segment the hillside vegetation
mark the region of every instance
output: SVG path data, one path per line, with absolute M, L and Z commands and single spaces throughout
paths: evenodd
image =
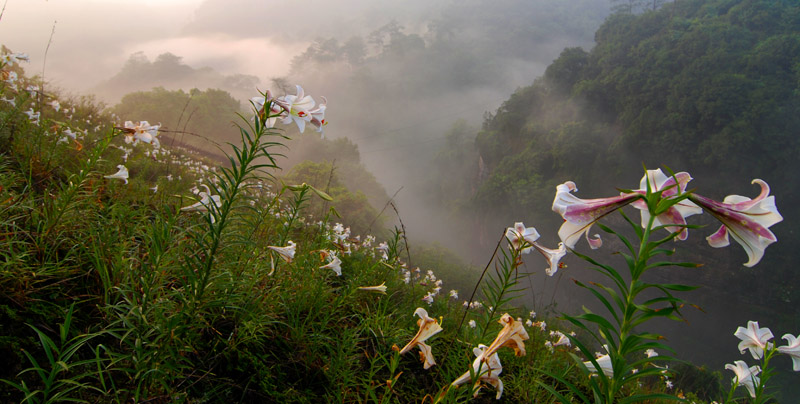
M 590 50 L 567 48 L 547 69 L 545 75 L 527 87 L 518 89 L 497 111 L 486 118 L 481 128 L 458 135 L 471 141 L 449 142 L 436 162 L 446 174 L 428 184 L 435 202 L 471 217 L 484 234 L 496 224 L 520 218 L 552 233 L 561 222 L 541 207 L 548 205 L 553 187 L 567 180 L 574 180 L 583 195 L 602 194 L 621 182 L 634 184 L 643 168 L 669 167 L 690 172 L 696 179 L 694 183 L 720 199 L 731 189 L 744 187 L 753 177 L 769 181 L 784 204 L 782 212 L 789 222 L 800 218 L 800 197 L 795 186 L 800 168 L 800 87 L 800 6 L 795 2 L 747 0 L 689 0 L 664 3 L 660 9 L 636 14 L 618 12 L 609 17 L 596 33 L 596 46 Z M 725 290 L 794 324 L 798 311 L 793 303 L 800 298 L 796 267 L 798 236 L 788 225 L 775 229 L 783 244 L 766 260 L 769 270 L 738 269 L 741 255 L 717 255 L 703 270 L 703 283 L 716 290 Z M 454 126 L 452 133 L 464 132 L 463 126 Z

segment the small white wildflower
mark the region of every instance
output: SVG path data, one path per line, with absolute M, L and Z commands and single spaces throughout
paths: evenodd
M 476 328 L 477 324 L 476 324 L 475 320 L 470 320 L 468 323 L 468 325 L 472 328 Z

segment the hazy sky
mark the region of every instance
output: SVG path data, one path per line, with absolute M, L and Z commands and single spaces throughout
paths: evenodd
M 151 59 L 161 53 L 170 51 L 183 57 L 185 62 L 193 66 L 210 66 L 224 73 L 244 73 L 267 77 L 285 74 L 288 68 L 288 62 L 295 53 L 295 49 L 275 44 L 270 38 L 262 35 L 245 36 L 228 34 L 223 29 L 215 31 L 196 29 L 188 35 L 186 29 L 195 19 L 195 14 L 203 0 L 8 0 L 0 25 L 0 42 L 17 52 L 27 52 L 31 57 L 31 62 L 25 66 L 29 74 L 41 74 L 48 41 L 55 24 L 55 29 L 47 56 L 45 71 L 46 79 L 57 86 L 70 90 L 85 90 L 116 73 L 132 53 L 142 51 Z M 268 68 L 263 60 L 271 60 Z
M 41 74 L 49 38 L 55 27 L 45 66 L 45 78 L 56 86 L 72 91 L 81 92 L 114 75 L 133 52 L 143 51 L 152 61 L 158 54 L 170 51 L 182 57 L 184 62 L 194 67 L 209 66 L 224 74 L 241 73 L 254 75 L 264 80 L 288 73 L 290 59 L 303 51 L 314 38 L 335 35 L 349 35 L 367 32 L 396 18 L 409 21 L 422 20 L 416 13 L 429 13 L 438 8 L 427 0 L 407 0 L 403 1 L 341 0 L 335 2 L 312 0 L 301 3 L 291 1 L 215 0 L 7 0 L 0 26 L 0 42 L 16 52 L 27 52 L 32 58 L 26 69 L 30 75 Z M 417 28 L 406 24 L 409 31 Z

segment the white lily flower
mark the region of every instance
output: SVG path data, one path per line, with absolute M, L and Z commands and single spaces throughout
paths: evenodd
M 760 381 L 757 375 L 762 369 L 758 366 L 753 366 L 748 368 L 746 363 L 740 360 L 734 362 L 734 365 L 730 364 L 725 364 L 725 369 L 733 371 L 735 375 L 732 381 L 738 386 L 744 385 L 748 391 L 751 397 L 755 398 L 755 386 L 759 384 Z
M 761 359 L 763 356 L 764 349 L 767 348 L 768 341 L 773 338 L 772 332 L 767 328 L 759 328 L 759 325 L 757 321 L 748 321 L 747 328 L 738 327 L 734 334 L 738 338 L 742 340 L 737 347 L 743 355 L 744 352 L 747 348 L 754 359 Z
M 374 286 L 358 287 L 359 290 L 370 291 L 378 292 L 384 294 L 386 294 L 387 287 L 385 286 L 385 282 L 384 282 L 380 285 Z
M 275 100 L 275 102 L 283 108 L 286 113 L 282 122 L 285 124 L 289 124 L 294 121 L 301 133 L 303 133 L 307 122 L 312 120 L 311 111 L 316 104 L 312 97 L 305 95 L 302 87 L 296 84 L 297 95 L 286 95 Z
M 124 180 L 125 184 L 128 184 L 129 173 L 127 168 L 123 165 L 117 165 L 118 170 L 116 173 L 109 175 L 104 176 L 104 178 L 113 179 L 119 179 Z
M 787 345 L 776 348 L 781 353 L 790 355 L 793 362 L 793 371 L 800 371 L 800 338 L 796 337 L 791 334 L 786 334 L 781 337 L 787 341 Z
M 519 252 L 522 254 L 528 254 L 532 248 L 532 244 L 539 239 L 540 235 L 534 227 L 530 227 L 526 228 L 522 222 L 516 222 L 513 228 L 507 228 L 505 236 L 511 245 L 515 250 L 519 250 L 524 243 L 528 245 Z
M 595 360 L 599 366 L 601 371 L 608 377 L 613 377 L 613 368 L 610 356 L 607 354 L 597 357 Z M 594 364 L 590 361 L 586 361 L 582 363 L 588 368 L 591 373 L 598 373 L 598 371 Z
M 490 352 L 488 348 L 483 344 L 479 344 L 478 347 L 474 348 L 473 352 L 476 357 L 472 364 L 472 370 L 464 373 L 450 385 L 456 387 L 472 380 L 472 375 L 476 375 L 475 390 L 474 397 L 478 396 L 481 386 L 481 381 L 490 384 L 496 388 L 497 392 L 496 399 L 500 399 L 503 391 L 503 384 L 499 377 L 502 372 L 502 365 L 496 352 Z
M 278 253 L 282 259 L 284 259 L 287 263 L 291 263 L 294 258 L 296 251 L 296 244 L 290 240 L 287 242 L 287 246 L 282 247 L 278 246 L 268 246 L 267 248 Z
M 320 267 L 318 268 L 323 269 L 330 269 L 334 271 L 337 275 L 338 276 L 342 276 L 341 267 L 342 262 L 339 257 L 334 254 L 333 253 L 331 261 L 327 264 Z

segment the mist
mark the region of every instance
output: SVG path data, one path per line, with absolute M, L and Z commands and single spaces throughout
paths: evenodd
M 259 90 L 294 93 L 294 83 L 316 98 L 327 97 L 325 137 L 332 139 L 348 138 L 358 146 L 360 159 L 393 199 L 413 249 L 415 245 L 437 242 L 455 251 L 466 263 L 483 267 L 504 228 L 514 224 L 489 220 L 479 226 L 471 217 L 459 217 L 431 200 L 429 182 L 440 153 L 447 150 L 448 134 L 459 121 L 464 142 L 473 142 L 487 114 L 493 114 L 516 89 L 530 85 L 544 74 L 546 69 L 566 47 L 593 48 L 595 32 L 612 10 L 610 0 L 501 0 L 488 5 L 483 1 L 373 0 L 305 1 L 298 19 L 298 3 L 251 0 L 191 0 L 164 2 L 10 0 L 0 23 L 0 34 L 9 48 L 31 54 L 30 74 L 43 74 L 50 86 L 74 93 L 93 93 L 109 104 L 117 103 L 126 93 L 162 86 L 169 89 L 220 88 L 229 92 L 243 104 Z M 531 291 L 521 304 L 567 312 L 585 303 L 570 294 L 569 276 L 591 279 L 589 270 L 545 278 L 537 265 L 529 265 Z M 119 74 L 132 59 L 150 63 L 169 52 L 194 72 L 180 79 L 132 81 Z M 689 312 L 689 319 L 707 325 L 702 332 L 711 334 L 731 327 L 729 318 L 715 323 L 696 312 Z M 674 331 L 669 334 L 681 349 L 692 349 L 693 338 Z M 251 89 L 225 85 L 230 77 L 250 77 Z M 715 361 L 707 351 L 692 358 L 706 363 Z M 702 303 L 710 305 L 721 300 L 711 293 Z M 320 136 L 309 130 L 299 136 Z M 552 214 L 546 205 L 539 212 Z M 123 117 L 134 121 L 146 117 Z M 546 242 L 556 244 L 553 235 Z

